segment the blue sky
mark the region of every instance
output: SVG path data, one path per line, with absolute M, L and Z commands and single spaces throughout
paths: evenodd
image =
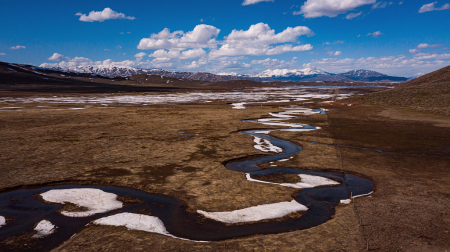
M 208 0 L 183 1 L 179 0 L 151 1 L 61 1 L 52 0 L 44 1 L 0 0 L 0 61 L 38 65 L 69 67 L 88 65 L 110 65 L 190 71 L 206 71 L 216 73 L 229 73 L 252 74 L 266 70 L 283 68 L 296 69 L 311 67 L 334 73 L 344 72 L 353 69 L 367 69 L 398 76 L 410 76 L 420 73 L 426 73 L 450 65 L 450 3 L 443 1 L 434 2 L 417 0 L 390 1 L 364 0 Z

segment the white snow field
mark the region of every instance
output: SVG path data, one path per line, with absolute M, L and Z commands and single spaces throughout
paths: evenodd
M 309 209 L 307 207 L 299 203 L 294 200 L 293 201 L 261 205 L 251 207 L 233 211 L 223 212 L 208 212 L 200 210 L 196 211 L 201 214 L 210 219 L 211 219 L 226 223 L 232 223 L 232 224 L 258 221 L 266 219 L 280 218 L 294 212 L 302 211 L 306 211 Z
M 76 189 L 61 189 L 51 190 L 44 193 L 40 194 L 45 201 L 56 203 L 64 204 L 67 202 L 74 204 L 78 206 L 88 208 L 88 210 L 83 212 L 70 212 L 64 211 L 60 214 L 71 217 L 85 217 L 93 215 L 100 213 L 104 213 L 113 210 L 118 209 L 123 207 L 123 203 L 117 200 L 117 195 L 112 193 L 108 193 L 103 191 L 99 189 L 85 188 L 80 188 Z
M 270 184 L 278 185 L 288 187 L 301 189 L 306 188 L 312 188 L 320 186 L 330 186 L 337 185 L 341 184 L 333 180 L 319 176 L 310 175 L 304 174 L 298 174 L 301 180 L 301 182 L 295 183 L 280 183 L 270 182 L 259 180 L 253 179 L 249 173 L 246 173 L 246 177 L 248 181 Z
M 64 96 L 42 97 L 9 97 L 1 98 L 0 102 L 35 103 L 54 103 L 77 104 L 138 104 L 142 105 L 147 104 L 188 103 L 212 101 L 233 101 L 237 103 L 245 102 L 249 103 L 253 102 L 260 103 L 289 102 L 290 100 L 297 101 L 304 101 L 315 98 L 322 99 L 328 99 L 334 97 L 327 94 L 322 94 L 291 87 L 285 87 L 283 88 L 247 88 L 244 92 L 240 91 L 222 92 L 191 92 L 169 93 L 151 93 L 129 94 L 108 94 L 85 96 Z M 235 108 L 243 109 L 244 103 Z M 348 94 L 341 94 L 340 97 L 346 97 Z
M 55 232 L 55 230 L 57 227 L 47 220 L 41 220 L 34 229 L 36 232 L 37 230 L 37 234 L 33 235 L 32 238 L 41 238 L 49 235 Z
M 170 234 L 166 229 L 163 222 L 159 218 L 152 216 L 145 215 L 132 213 L 121 213 L 109 216 L 93 221 L 93 224 L 101 225 L 118 226 L 123 226 L 130 230 L 136 230 L 149 232 L 156 233 L 168 236 L 179 239 L 186 240 L 190 240 L 188 239 L 181 238 Z M 194 241 L 197 242 L 207 242 L 205 241 Z

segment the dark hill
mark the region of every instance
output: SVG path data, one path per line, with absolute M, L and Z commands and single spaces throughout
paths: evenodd
M 425 111 L 450 115 L 450 66 L 448 66 L 400 85 L 392 89 L 369 94 L 362 96 L 352 97 L 347 100 L 354 102 L 360 102 L 366 104 L 371 104 L 395 106 L 408 107 L 418 111 Z

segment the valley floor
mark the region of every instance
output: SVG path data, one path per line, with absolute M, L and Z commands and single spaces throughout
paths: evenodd
M 290 160 L 283 162 L 284 167 L 348 172 L 370 179 L 374 184 L 374 193 L 369 197 L 356 198 L 350 205 L 339 205 L 335 216 L 326 223 L 310 229 L 279 234 L 261 235 L 208 243 L 196 243 L 140 231 L 130 231 L 123 227 L 99 226 L 87 226 L 68 241 L 58 247 L 55 251 L 96 251 L 100 250 L 127 251 L 149 250 L 168 251 L 361 251 L 367 250 L 388 251 L 450 251 L 450 152 L 450 116 L 436 117 L 430 114 L 377 106 L 352 105 L 340 103 L 323 104 L 315 103 L 290 102 L 277 104 L 248 104 L 248 109 L 236 110 L 222 101 L 182 105 L 118 106 L 111 108 L 98 108 L 94 106 L 84 109 L 42 110 L 41 106 L 57 106 L 53 104 L 27 103 L 27 110 L 0 111 L 0 141 L 2 145 L 0 155 L 0 190 L 33 185 L 55 185 L 59 183 L 72 183 L 122 186 L 174 196 L 186 202 L 190 210 L 229 211 L 259 205 L 291 200 L 297 189 L 256 183 L 247 180 L 244 174 L 226 170 L 222 164 L 229 160 L 263 153 L 253 147 L 253 137 L 237 132 L 244 129 L 268 128 L 268 126 L 243 121 L 267 116 L 268 112 L 280 112 L 279 105 L 300 105 L 313 108 L 322 107 L 330 111 L 325 114 L 304 115 L 291 121 L 322 127 L 318 130 L 303 132 L 271 132 L 273 136 L 291 141 L 302 147 L 303 151 Z M 0 248 L 5 246 L 24 250 L 23 244 L 32 242 L 20 236 L 0 242 Z M 6 106 L 21 107 L 25 105 L 10 103 Z

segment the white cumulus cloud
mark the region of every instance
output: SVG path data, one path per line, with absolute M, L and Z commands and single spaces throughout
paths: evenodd
M 70 58 L 68 57 L 66 57 L 58 53 L 54 53 L 50 58 L 48 58 L 49 60 L 56 61 L 70 60 Z
M 307 0 L 301 7 L 301 11 L 296 11 L 292 14 L 297 15 L 302 15 L 306 18 L 314 18 L 324 16 L 332 17 L 336 17 L 337 15 L 346 13 L 353 10 L 358 7 L 365 5 L 371 4 L 375 4 L 377 0 Z
M 17 46 L 10 47 L 11 50 L 25 49 L 26 47 L 21 45 L 17 45 Z
M 419 49 L 411 49 L 410 48 L 409 53 L 413 54 L 421 52 L 421 50 Z
M 181 59 L 193 59 L 201 57 L 206 55 L 206 51 L 201 48 L 196 48 L 198 49 L 193 49 L 181 52 Z
M 139 61 L 143 59 L 147 54 L 143 52 L 141 52 L 134 55 L 134 56 L 138 61 L 139 59 Z
M 212 49 L 209 55 L 213 57 L 226 56 L 251 55 L 270 55 L 281 54 L 286 52 L 311 50 L 312 46 L 309 44 L 302 45 L 288 44 L 285 43 L 295 43 L 301 35 L 306 35 L 311 36 L 315 34 L 306 26 L 289 27 L 277 34 L 267 24 L 261 23 L 249 26 L 251 27 L 247 30 L 233 30 L 229 35 L 225 37 L 225 40 L 218 43 L 223 45 L 218 49 Z
M 167 28 L 156 34 L 152 34 L 149 38 L 142 38 L 137 48 L 143 50 L 154 49 L 183 50 L 191 48 L 209 48 L 217 46 L 217 43 L 215 39 L 221 30 L 216 27 L 204 24 L 200 24 L 195 27 L 193 31 L 190 31 L 186 33 L 182 31 L 176 31 L 172 32 Z
M 245 1 L 241 4 L 244 6 L 254 4 L 261 2 L 272 2 L 275 0 L 243 0 Z
M 119 13 L 115 11 L 114 11 L 110 8 L 106 8 L 102 11 L 91 11 L 88 15 L 80 13 L 75 14 L 76 16 L 80 16 L 79 20 L 85 22 L 92 22 L 97 21 L 102 22 L 106 20 L 113 19 L 125 19 L 134 20 L 135 18 L 136 17 L 127 16 L 123 13 Z
M 421 13 L 432 11 L 434 11 L 445 10 L 450 9 L 450 4 L 447 3 L 440 7 L 441 8 L 437 8 L 436 9 L 435 4 L 437 4 L 437 1 L 431 3 L 423 5 L 419 10 L 418 12 Z
M 253 65 L 260 65 L 273 69 L 279 69 L 292 68 L 296 67 L 296 61 L 297 57 L 292 57 L 294 58 L 290 61 L 288 61 L 276 59 L 267 58 L 263 60 L 252 60 L 251 63 Z

